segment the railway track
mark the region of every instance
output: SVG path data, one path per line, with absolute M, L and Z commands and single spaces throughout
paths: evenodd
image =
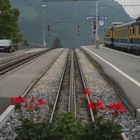
M 90 121 L 94 122 L 95 121 L 94 116 L 92 109 L 87 107 L 87 105 L 91 102 L 89 97 L 86 93 L 86 99 L 82 100 L 81 99 L 83 96 L 84 89 L 88 88 L 87 87 L 84 78 L 78 58 L 74 50 L 75 49 L 71 49 L 68 54 L 64 68 L 62 74 L 58 89 L 53 108 L 49 122 L 51 123 L 54 120 L 58 113 L 63 112 L 71 112 L 74 114 L 75 118 L 77 118 L 84 122 L 86 121 Z M 122 133 L 122 138 L 123 140 L 127 140 L 125 133 Z
M 88 96 L 86 96 L 87 100 L 81 101 L 80 98 L 83 94 L 83 92 L 86 87 L 81 69 L 75 52 L 74 49 L 70 49 L 66 61 L 62 74 L 60 81 L 58 90 L 56 96 L 49 123 L 50 121 L 51 123 L 59 112 L 71 112 L 74 114 L 75 118 L 77 117 L 83 120 L 90 120 L 94 121 L 94 118 L 93 113 L 91 109 L 88 109 L 87 104 L 90 103 L 90 100 Z M 82 112 L 82 118 L 79 117 L 81 116 L 80 112 Z
M 48 63 L 47 67 L 43 70 L 42 71 L 39 75 L 35 78 L 34 79 L 30 84 L 27 88 L 26 86 L 26 91 L 25 89 L 22 95 L 23 97 L 27 96 L 29 92 L 33 87 L 43 76 L 51 67 L 58 58 L 63 52 L 63 50 L 61 51 L 54 56 L 54 58 L 50 59 L 50 61 Z M 2 114 L 0 114 L 0 129 L 4 126 L 8 119 L 9 119 L 10 115 L 14 113 L 15 107 L 14 105 L 9 105 L 7 106 L 2 108 L 1 111 Z M 34 59 L 39 56 L 49 51 L 50 50 L 46 50 L 45 52 L 43 51 L 42 53 L 42 51 L 38 53 L 33 54 L 32 58 L 30 55 L 29 59 L 27 58 L 28 59 L 24 61 L 27 61 L 23 63 L 25 63 L 33 59 Z M 18 65 L 18 66 L 21 64 L 17 64 L 15 67 Z M 7 71 L 9 70 L 6 70 L 6 66 L 5 69 L 5 71 Z M 3 99 L 1 96 L 1 100 Z M 9 60 L 7 63 L 9 62 L 10 64 Z M 9 101 L 9 100 L 7 97 L 8 101 Z M 15 61 L 17 60 L 16 58 Z M 21 63 L 23 64 L 22 61 Z M 4 62 L 3 64 L 5 64 Z
M 87 104 L 90 102 L 90 99 L 88 95 L 86 95 L 86 97 L 87 99 L 82 100 L 80 99 L 83 94 L 84 89 L 86 89 L 86 85 L 84 81 L 84 77 L 82 73 L 80 64 L 79 64 L 77 56 L 74 51 L 75 50 L 70 50 L 67 56 L 66 62 L 64 67 L 62 75 L 59 86 L 59 89 L 57 93 L 57 97 L 55 101 L 55 106 L 53 107 L 53 111 L 50 120 L 51 123 L 54 119 L 56 114 L 60 112 L 58 111 L 66 111 L 73 112 L 74 116 L 81 119 L 81 120 L 85 120 L 89 121 L 89 120 L 94 122 L 94 118 L 93 113 L 91 109 L 88 110 Z M 66 108 L 61 108 L 61 104 L 63 104 L 64 103 L 62 100 L 64 97 L 65 99 L 65 104 L 62 106 Z M 66 95 L 67 96 L 66 99 L 64 96 Z M 82 110 L 82 115 L 80 114 Z M 65 83 L 62 82 L 65 81 Z M 60 104 L 60 105 L 57 104 L 61 103 Z M 64 78 L 65 76 L 65 80 Z M 63 89 L 62 87 L 63 85 Z M 61 93 L 61 97 L 60 95 Z M 82 108 L 81 106 L 82 104 Z M 64 90 L 61 90 L 62 89 Z M 64 92 L 65 91 L 67 92 Z
M 31 53 L 24 54 L 17 56 L 12 57 L 4 60 L 2 61 L 0 61 L 0 75 L 1 75 L 17 67 L 30 61 L 42 55 L 50 50 L 50 49 L 48 50 L 43 50 Z

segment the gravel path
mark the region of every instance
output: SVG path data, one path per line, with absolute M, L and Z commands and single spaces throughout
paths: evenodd
M 62 71 L 66 58 L 68 51 L 68 49 L 65 49 L 64 51 L 54 63 L 53 65 L 39 81 L 33 88 L 29 93 L 27 96 L 28 99 L 31 99 L 33 95 L 35 98 L 36 99 L 41 98 L 45 100 L 47 103 L 47 105 L 43 107 L 39 113 L 41 114 L 39 115 L 45 118 L 45 119 L 49 119 L 45 117 L 49 117 L 50 113 L 51 108 L 52 110 L 54 99 L 55 101 L 55 96 L 58 86 Z M 16 113 L 12 116 L 10 118 L 6 125 L 0 130 L 0 140 L 12 140 L 16 137 L 16 133 L 14 132 L 14 128 L 18 125 L 20 125 L 20 121 L 18 121 L 19 117 L 19 113 L 18 112 L 14 112 Z M 24 113 L 24 117 L 30 117 L 30 113 Z M 23 110 L 24 112 L 24 109 Z
M 87 86 L 91 91 L 92 92 L 91 97 L 91 99 L 95 101 L 96 100 L 102 100 L 105 104 L 112 103 L 121 102 L 117 95 L 115 90 L 104 78 L 98 71 L 96 64 L 92 64 L 82 52 L 78 49 L 76 51 L 77 55 L 78 53 L 78 58 L 80 58 L 80 62 L 84 76 Z M 140 140 L 140 122 L 137 120 L 128 112 L 128 113 L 123 114 L 118 117 L 115 121 L 123 126 L 123 131 L 127 136 L 129 140 Z M 99 114 L 104 117 L 109 118 L 110 118 L 111 114 L 110 114 L 109 110 L 105 111 L 101 111 Z

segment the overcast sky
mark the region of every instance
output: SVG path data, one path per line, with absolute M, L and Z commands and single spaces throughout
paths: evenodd
M 126 11 L 131 17 L 136 18 L 139 16 L 140 16 L 140 6 L 126 6 L 124 7 Z M 140 0 L 114 0 L 117 1 L 121 4 L 124 5 L 140 5 Z

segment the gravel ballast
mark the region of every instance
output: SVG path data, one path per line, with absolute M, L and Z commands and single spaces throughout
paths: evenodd
M 54 101 L 57 90 L 64 65 L 68 51 L 68 49 L 65 49 L 65 50 L 59 58 L 54 63 L 54 64 L 33 88 L 29 93 L 26 98 L 30 98 L 33 96 L 36 98 L 43 98 L 48 104 L 49 102 L 49 106 L 47 105 L 41 110 L 40 115 L 45 117 L 48 121 L 50 114 L 51 110 L 51 106 L 53 106 Z M 101 100 L 106 104 L 111 103 L 122 102 L 119 98 L 116 93 L 117 91 L 113 87 L 113 86 L 108 83 L 105 79 L 98 71 L 96 64 L 92 64 L 82 52 L 78 49 L 76 49 L 76 52 L 78 56 L 87 86 L 91 91 L 92 92 L 91 96 L 92 100 Z M 128 112 L 128 113 L 120 115 L 115 121 L 123 126 L 123 131 L 127 136 L 129 140 L 140 140 L 140 122 L 138 121 Z M 19 117 L 19 113 L 18 112 L 11 116 L 10 118 L 6 125 L 0 130 L 0 140 L 12 140 L 16 137 L 16 133 L 14 132 L 14 128 L 18 125 L 20 125 Z M 106 118 L 110 118 L 110 113 L 108 109 L 107 111 L 103 111 L 99 112 L 100 115 Z M 25 114 L 26 118 L 30 114 Z
M 53 65 L 46 73 L 37 83 L 28 94 L 27 97 L 28 98 L 30 99 L 33 95 L 36 99 L 40 98 L 44 99 L 47 103 L 47 105 L 42 108 L 40 112 L 40 116 L 45 117 L 43 118 L 47 119 L 49 118 L 45 118 L 50 116 L 50 109 L 52 109 L 48 107 L 48 103 L 53 105 L 54 99 L 55 101 L 55 96 L 59 83 L 62 72 L 62 70 L 64 66 L 66 58 L 68 51 L 68 49 L 65 49 L 64 51 L 54 63 Z M 0 140 L 12 140 L 16 137 L 16 133 L 14 132 L 14 128 L 18 125 L 22 124 L 21 123 L 18 119 L 19 119 L 19 113 L 17 112 L 15 112 L 15 114 L 11 116 L 9 120 L 6 124 L 0 131 Z M 24 117 L 29 117 L 30 114 L 28 113 L 24 113 Z M 24 112 L 24 109 L 23 110 Z
M 79 60 L 84 76 L 87 86 L 91 91 L 92 92 L 91 96 L 92 100 L 96 101 L 97 100 L 101 100 L 105 103 L 103 104 L 116 103 L 121 102 L 117 94 L 118 91 L 115 91 L 118 89 L 114 89 L 112 85 L 107 82 L 103 76 L 99 73 L 97 67 L 95 63 L 94 64 L 90 62 L 86 56 L 84 55 L 80 49 L 77 49 L 76 52 L 78 56 Z M 128 112 L 121 115 L 117 118 L 114 121 L 122 125 L 123 129 L 124 134 L 125 133 L 129 140 L 140 140 L 140 122 L 137 120 Z M 108 109 L 107 111 L 102 111 L 98 113 L 105 118 L 109 118 L 110 120 L 111 115 Z

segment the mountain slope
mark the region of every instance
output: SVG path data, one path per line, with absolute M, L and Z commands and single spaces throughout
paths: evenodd
M 78 47 L 81 45 L 91 44 L 91 23 L 85 19 L 87 16 L 91 16 L 95 15 L 95 2 L 46 2 L 45 20 L 46 30 L 46 37 L 47 43 L 50 47 L 50 44 L 54 41 L 56 37 L 58 37 L 62 40 L 64 48 L 65 47 Z M 16 7 L 20 9 L 21 15 L 19 23 L 20 25 L 21 31 L 25 39 L 36 42 L 42 42 L 42 2 L 38 0 L 11 0 L 13 7 Z M 113 0 L 100 0 L 99 3 L 99 15 L 103 16 L 107 16 L 107 20 L 106 20 L 104 25 L 100 29 L 100 37 L 102 40 L 103 36 L 103 32 L 105 27 L 109 26 L 111 22 L 116 21 L 127 21 L 131 20 L 124 10 L 118 3 Z M 50 25 L 51 35 L 47 35 L 47 25 Z M 78 24 L 79 26 L 80 35 L 76 35 L 78 34 Z M 108 5 L 119 5 L 117 6 L 106 6 Z

